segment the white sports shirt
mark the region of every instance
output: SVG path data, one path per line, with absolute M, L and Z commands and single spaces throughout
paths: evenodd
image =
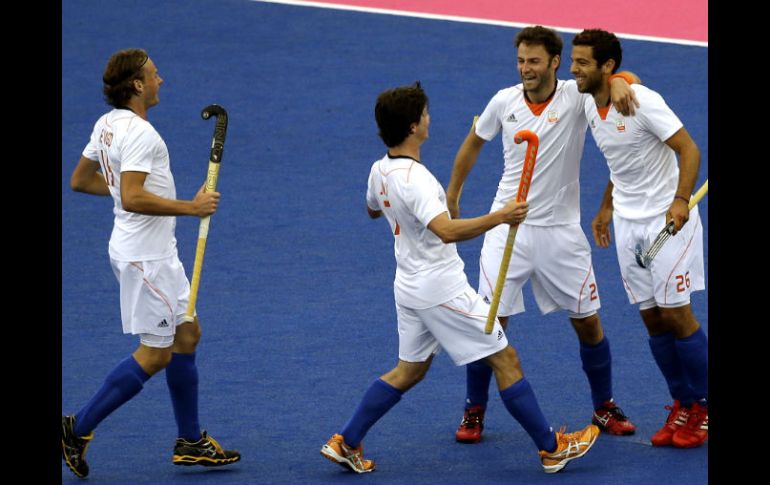
M 526 128 L 539 136 L 539 147 L 532 180 L 527 199 L 530 209 L 524 224 L 545 226 L 580 222 L 580 197 L 579 184 L 580 164 L 585 140 L 586 120 L 583 112 L 584 100 L 592 96 L 578 92 L 575 82 L 558 80 L 556 91 L 540 115 L 535 115 L 527 104 L 521 84 L 501 90 L 492 98 L 476 123 L 476 135 L 490 142 L 502 129 L 504 171 L 491 210 L 497 210 L 516 196 L 528 143 L 515 144 L 513 135 Z
M 405 157 L 393 158 L 387 155 L 372 165 L 368 181 L 367 204 L 370 209 L 383 211 L 394 235 L 394 248 L 397 265 L 394 287 L 395 299 L 399 305 L 414 309 L 424 309 L 442 304 L 460 295 L 468 284 L 464 269 L 464 264 L 457 252 L 455 244 L 446 244 L 426 226 L 437 216 L 447 211 L 445 190 L 432 174 L 417 160 Z
M 170 216 L 150 216 L 125 211 L 122 207 L 120 184 L 120 173 L 126 171 L 134 171 L 148 173 L 143 189 L 164 198 L 176 199 L 175 183 L 170 168 L 170 161 L 166 145 L 152 125 L 131 111 L 124 109 L 114 109 L 104 115 L 96 122 L 89 142 L 82 153 L 84 157 L 99 162 L 114 202 L 114 224 L 109 246 L 109 257 L 118 261 L 145 261 L 161 259 L 176 254 L 175 224 L 177 218 Z
M 640 105 L 633 117 L 624 117 L 611 105 L 604 119 L 599 113 L 593 98 L 589 96 L 584 106 L 594 139 L 607 161 L 610 171 L 610 177 L 614 187 L 612 194 L 614 211 L 619 216 L 628 219 L 641 219 L 660 215 L 667 211 L 675 195 L 678 183 L 679 169 L 675 152 L 664 142 L 684 126 L 659 94 L 644 86 L 633 84 L 633 88 Z

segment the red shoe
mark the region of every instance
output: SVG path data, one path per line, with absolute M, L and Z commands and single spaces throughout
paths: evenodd
M 603 402 L 602 406 L 594 411 L 592 422 L 600 428 L 604 432 L 614 435 L 631 435 L 635 433 L 636 427 L 624 414 L 620 408 L 611 400 Z
M 708 439 L 708 407 L 701 406 L 696 402 L 691 406 L 689 416 L 686 424 L 678 429 L 673 436 L 672 443 L 675 447 L 682 448 L 692 448 L 700 446 Z
M 484 421 L 485 407 L 483 406 L 479 405 L 477 406 L 473 406 L 465 410 L 464 416 L 456 432 L 456 441 L 464 443 L 478 443 L 481 439 L 482 432 L 484 427 Z
M 651 442 L 653 446 L 664 446 L 671 445 L 674 434 L 687 423 L 690 411 L 687 407 L 681 406 L 679 400 L 674 400 L 673 406 L 665 406 L 665 409 L 670 410 L 665 425 L 651 437 Z

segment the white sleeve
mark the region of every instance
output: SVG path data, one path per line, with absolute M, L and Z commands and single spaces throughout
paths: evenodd
M 98 121 L 94 126 L 89 142 L 84 149 L 81 155 L 91 160 L 97 161 L 99 160 L 98 155 L 99 147 L 98 143 L 100 134 L 98 132 L 97 127 L 100 123 Z
M 149 127 L 143 127 L 139 125 L 130 128 L 126 134 L 121 147 L 121 172 L 130 171 L 152 173 L 152 167 L 155 149 L 159 138 L 159 136 L 155 130 Z
M 669 108 L 660 94 L 649 89 L 647 90 L 637 90 L 637 95 L 641 106 L 637 110 L 637 116 L 641 125 L 647 130 L 652 133 L 659 139 L 664 142 L 682 128 L 683 124 L 673 111 Z
M 375 185 L 375 172 L 377 169 L 378 163 L 374 163 L 371 169 L 368 180 L 368 186 L 366 196 L 366 202 L 369 209 L 374 210 L 382 210 L 379 203 L 379 199 L 377 197 L 377 188 L 373 185 Z
M 405 204 L 418 220 L 426 227 L 436 216 L 448 211 L 446 204 L 441 201 L 439 197 L 439 192 L 440 184 L 428 170 L 421 166 L 416 166 L 411 174 L 410 181 L 406 187 L 404 198 Z
M 490 101 L 476 123 L 475 131 L 477 135 L 487 141 L 491 141 L 500 132 L 502 125 L 502 118 L 501 111 L 504 107 L 502 91 L 496 94 Z

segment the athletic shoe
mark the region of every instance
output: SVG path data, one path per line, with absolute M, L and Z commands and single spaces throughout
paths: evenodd
M 683 426 L 687 423 L 689 414 L 689 409 L 681 405 L 678 400 L 674 400 L 673 406 L 665 406 L 665 409 L 670 411 L 664 426 L 651 437 L 651 442 L 653 446 L 666 446 L 671 445 L 674 434 Z
M 569 461 L 581 457 L 592 447 L 600 433 L 599 429 L 596 425 L 591 424 L 579 431 L 571 433 L 564 433 L 564 428 L 556 433 L 557 448 L 552 453 L 541 449 L 539 452 L 540 459 L 545 473 L 555 473 L 564 468 Z
M 602 432 L 614 435 L 631 435 L 635 433 L 636 427 L 613 401 L 610 400 L 603 403 L 602 406 L 594 411 L 593 416 L 592 423 L 598 426 Z
M 174 448 L 172 462 L 176 465 L 190 466 L 194 465 L 211 466 L 221 466 L 234 463 L 240 460 L 241 456 L 239 452 L 234 450 L 224 450 L 215 439 L 207 435 L 206 431 L 203 431 L 200 439 L 195 442 L 190 442 L 182 438 L 177 438 Z
M 481 439 L 484 426 L 485 407 L 480 405 L 472 406 L 465 410 L 462 420 L 456 432 L 456 441 L 463 443 L 478 443 Z
M 686 424 L 678 429 L 673 436 L 672 443 L 675 447 L 682 448 L 691 448 L 700 446 L 708 439 L 708 406 L 702 406 L 696 402 L 691 406 L 689 416 Z
M 345 443 L 343 436 L 335 433 L 321 449 L 320 452 L 325 458 L 357 473 L 367 473 L 375 470 L 376 464 L 371 460 L 363 459 L 363 445 L 361 444 L 356 448 L 352 448 Z
M 61 438 L 63 458 L 69 469 L 79 478 L 84 478 L 88 476 L 89 468 L 85 460 L 86 451 L 94 435 L 92 431 L 88 436 L 79 437 L 75 435 L 74 430 L 75 416 L 62 416 L 62 436 Z

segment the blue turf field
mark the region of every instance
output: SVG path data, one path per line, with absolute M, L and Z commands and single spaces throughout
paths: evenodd
M 361 478 L 332 465 L 318 454 L 321 445 L 346 422 L 369 383 L 396 363 L 397 343 L 392 287 L 394 264 L 388 224 L 367 218 L 364 195 L 370 163 L 384 153 L 372 116 L 375 96 L 385 88 L 421 80 L 431 100 L 431 138 L 423 148 L 422 159 L 444 185 L 448 182 L 452 160 L 473 118 L 497 90 L 518 82 L 511 40 L 517 31 L 508 28 L 230 0 L 99 2 L 68 0 L 62 6 L 62 412 L 73 413 L 99 388 L 105 375 L 136 346 L 136 339 L 120 333 L 118 287 L 108 263 L 107 244 L 111 228 L 111 200 L 71 193 L 68 178 L 98 116 L 107 109 L 101 98 L 101 72 L 110 53 L 124 47 L 146 47 L 164 79 L 160 104 L 150 111 L 150 119 L 168 144 L 180 198 L 190 198 L 204 179 L 214 122 L 200 119 L 200 109 L 214 101 L 228 108 L 230 123 L 219 184 L 224 200 L 212 221 L 198 306 L 205 333 L 199 352 L 202 425 L 224 444 L 242 451 L 243 462 L 223 470 L 181 469 L 169 463 L 176 429 L 163 375 L 148 381 L 143 392 L 100 425 L 89 452 L 90 484 L 301 484 L 350 483 L 385 484 L 548 483 L 571 484 L 706 484 L 708 445 L 696 450 L 652 449 L 647 439 L 665 421 L 668 393 L 650 354 L 643 326 L 621 287 L 614 250 L 596 250 L 594 262 L 603 304 L 601 315 L 613 349 L 616 399 L 640 429 L 632 438 L 602 436 L 591 453 L 554 477 L 542 473 L 533 444 L 493 394 L 484 442 L 476 446 L 455 445 L 453 436 L 462 408 L 466 374 L 442 353 L 427 377 L 375 426 L 365 440 L 367 456 L 378 461 L 378 471 Z M 512 320 L 508 334 L 552 426 L 583 427 L 590 417 L 590 395 L 580 364 L 577 342 L 564 314 L 541 315 L 527 291 L 527 313 Z M 624 40 L 624 66 L 665 97 L 703 151 L 700 183 L 708 176 L 708 49 Z M 488 210 L 502 167 L 499 138 L 487 146 L 464 188 L 463 215 L 478 215 Z M 605 163 L 589 138 L 582 168 L 582 222 L 587 231 L 608 177 Z M 181 260 L 191 272 L 198 220 L 179 218 L 177 229 Z M 458 245 L 472 286 L 477 284 L 481 238 Z M 704 328 L 708 328 L 707 291 L 693 296 L 693 307 Z M 708 197 L 700 205 L 708 250 Z M 62 464 L 63 482 L 77 481 Z M 560 76 L 570 78 L 565 61 Z

